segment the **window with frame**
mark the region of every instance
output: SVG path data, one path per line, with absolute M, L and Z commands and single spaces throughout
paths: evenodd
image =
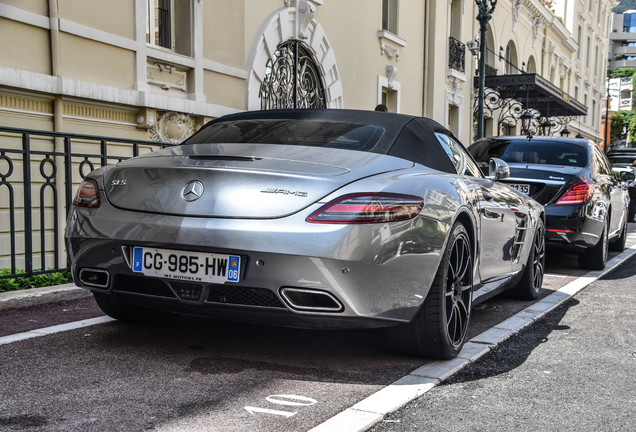
M 603 175 L 612 175 L 611 164 L 601 149 L 595 144 L 593 147 L 594 156 L 594 160 L 596 163 L 598 172 Z
M 170 50 L 183 55 L 192 56 L 192 6 L 190 1 L 176 0 L 148 0 L 146 31 L 146 41 L 149 45 Z
M 436 132 L 435 134 L 439 142 L 446 153 L 458 174 L 477 177 L 481 177 L 481 171 L 470 155 L 464 147 L 450 136 L 444 133 Z
M 390 32 L 397 35 L 398 33 L 398 0 L 382 0 L 382 29 Z

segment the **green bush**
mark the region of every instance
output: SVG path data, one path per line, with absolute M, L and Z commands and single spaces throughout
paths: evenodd
M 0 292 L 12 291 L 33 288 L 43 287 L 63 284 L 72 282 L 72 278 L 70 272 L 54 272 L 56 273 L 51 273 L 35 275 L 28 277 L 20 277 L 0 279 Z M 0 269 L 0 276 L 4 276 L 12 274 L 11 269 Z M 16 273 L 24 273 L 24 270 L 20 269 L 16 269 Z

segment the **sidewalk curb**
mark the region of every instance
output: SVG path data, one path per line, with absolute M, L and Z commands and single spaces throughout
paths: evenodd
M 0 310 L 13 309 L 18 309 L 28 307 L 41 305 L 49 303 L 72 300 L 88 297 L 91 295 L 90 291 L 79 287 L 72 283 L 47 287 L 5 292 L 0 292 Z
M 608 261 L 606 269 L 597 271 L 590 271 L 504 321 L 468 341 L 457 357 L 449 360 L 431 360 L 409 374 L 335 415 L 329 419 L 309 430 L 309 432 L 365 432 L 381 422 L 389 414 L 396 411 L 431 390 L 452 375 L 475 361 L 506 340 L 546 315 L 625 261 L 636 254 L 636 243 L 632 245 Z

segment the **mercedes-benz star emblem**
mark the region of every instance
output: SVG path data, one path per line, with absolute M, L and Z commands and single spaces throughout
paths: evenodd
M 204 192 L 204 186 L 199 180 L 194 180 L 187 183 L 182 192 L 182 197 L 185 201 L 190 202 L 198 200 L 202 196 Z

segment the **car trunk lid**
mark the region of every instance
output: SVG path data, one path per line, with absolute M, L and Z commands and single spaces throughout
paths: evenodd
M 377 174 L 412 167 L 413 163 L 407 160 L 379 154 L 338 149 L 298 146 L 251 144 L 197 144 L 172 147 L 122 162 L 106 172 L 104 178 L 105 192 L 110 204 L 122 209 L 160 214 L 205 217 L 242 218 L 278 218 L 300 211 L 341 187 L 362 178 Z
M 530 186 L 527 194 L 540 203 L 544 205 L 554 202 L 565 193 L 574 182 L 580 178 L 579 174 L 582 169 L 581 167 L 563 166 L 536 164 L 527 164 L 509 163 L 510 169 L 510 177 L 506 178 L 503 182 L 520 190 L 526 185 Z

